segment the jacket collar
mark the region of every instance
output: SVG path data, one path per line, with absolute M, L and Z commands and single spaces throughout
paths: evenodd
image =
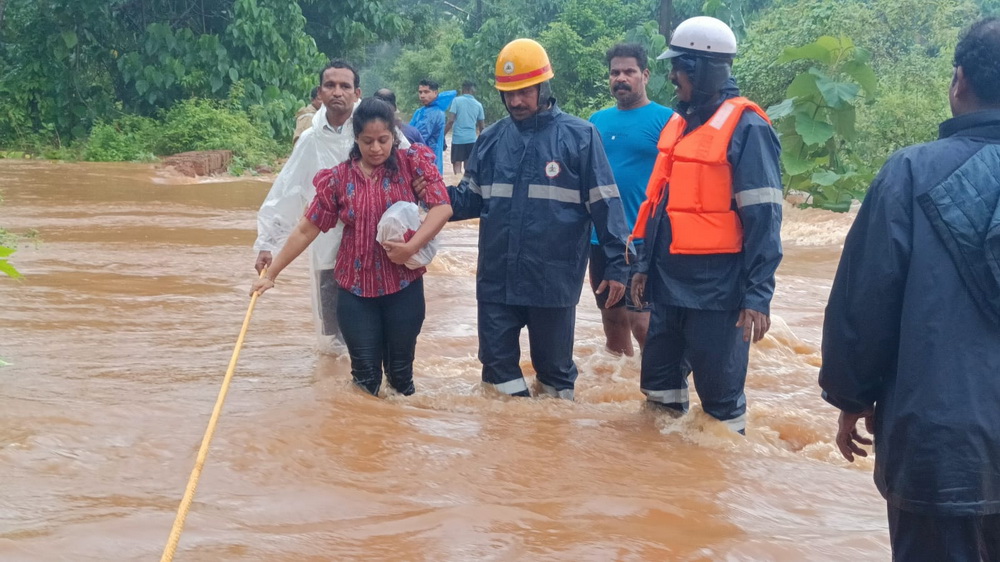
M 685 134 L 689 133 L 709 120 L 726 100 L 740 96 L 740 91 L 733 77 L 729 77 L 721 89 L 719 98 L 712 102 L 697 106 L 693 106 L 687 102 L 679 102 L 675 109 L 679 113 L 685 118 L 686 122 Z
M 945 138 L 953 136 L 969 136 L 1000 140 L 1000 109 L 990 109 L 962 115 L 946 120 L 939 127 L 939 138 Z

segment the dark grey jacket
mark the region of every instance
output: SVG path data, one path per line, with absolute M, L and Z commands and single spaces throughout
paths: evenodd
M 826 312 L 820 378 L 825 398 L 838 408 L 855 413 L 875 404 L 876 484 L 889 503 L 904 510 L 950 516 L 1000 514 L 1000 202 L 1000 110 L 960 116 L 941 124 L 940 140 L 904 149 L 891 157 L 875 179 L 847 239 Z
M 477 300 L 519 306 L 568 307 L 578 304 L 589 253 L 592 222 L 607 258 L 606 278 L 624 283 L 628 280 L 625 251 L 628 229 L 619 193 L 598 132 L 591 123 L 564 113 L 554 106 L 520 123 L 508 117 L 491 126 L 477 139 L 467 164 L 466 174 L 458 187 L 449 187 L 454 220 L 480 218 L 479 254 L 477 277 Z

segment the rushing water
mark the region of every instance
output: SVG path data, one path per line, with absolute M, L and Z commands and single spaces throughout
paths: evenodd
M 293 264 L 278 287 L 259 300 L 176 560 L 419 560 L 423 561 L 522 560 L 888 560 L 884 506 L 871 481 L 870 460 L 848 467 L 833 444 L 837 413 L 819 398 L 816 383 L 823 308 L 850 216 L 788 209 L 784 231 L 786 258 L 778 273 L 772 332 L 752 349 L 748 381 L 749 437 L 737 437 L 699 411 L 677 421 L 645 409 L 638 388 L 638 361 L 604 353 L 598 310 L 585 293 L 578 312 L 576 355 L 581 374 L 575 403 L 547 399 L 507 400 L 482 392 L 476 355 L 474 282 L 477 226 L 450 224 L 426 282 L 428 314 L 417 348 L 416 396 L 373 399 L 351 388 L 347 359 L 315 354 L 304 262 Z M 12 258 L 24 280 L 0 279 L 0 356 L 11 364 L 0 369 L 0 560 L 152 560 L 163 548 L 248 305 L 257 209 L 270 184 L 256 180 L 184 182 L 144 165 L 102 165 L 0 160 L 0 228 L 38 230 L 40 242 L 23 244 Z

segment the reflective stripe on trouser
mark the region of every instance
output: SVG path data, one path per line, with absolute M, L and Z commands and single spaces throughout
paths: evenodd
M 692 309 L 655 304 L 651 315 L 647 342 L 642 355 L 640 387 L 647 399 L 684 412 L 688 409 L 688 375 L 693 372 L 694 381 L 705 412 L 723 422 L 734 431 L 743 432 L 746 422 L 746 401 L 744 391 L 750 342 L 743 342 L 743 329 L 735 327 L 740 311 L 716 311 Z
M 520 333 L 522 328 L 528 327 L 531 361 L 543 390 L 548 394 L 570 399 L 578 373 L 572 357 L 575 322 L 575 307 L 550 308 L 542 307 L 513 306 L 495 303 L 478 302 L 479 358 L 483 365 L 482 372 L 482 382 L 494 385 L 502 393 L 514 395 L 527 395 L 528 390 L 520 368 Z

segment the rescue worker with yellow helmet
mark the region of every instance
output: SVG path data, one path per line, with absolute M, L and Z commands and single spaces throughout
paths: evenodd
M 480 219 L 477 285 L 479 348 L 483 381 L 505 395 L 530 396 L 529 388 L 521 372 L 519 338 L 522 328 L 528 328 L 531 358 L 541 393 L 572 400 L 578 372 L 573 360 L 575 309 L 580 297 L 589 253 L 592 224 L 608 259 L 608 275 L 599 290 L 609 292 L 608 304 L 613 305 L 623 297 L 628 271 L 624 253 L 628 231 L 621 199 L 598 132 L 590 123 L 562 112 L 557 106 L 548 81 L 555 75 L 543 46 L 530 39 L 516 39 L 504 47 L 496 61 L 496 84 L 510 115 L 485 130 L 474 145 L 461 184 L 449 188 L 454 213 L 451 220 Z
M 712 17 L 695 17 L 680 23 L 672 35 L 669 47 L 659 58 L 672 61 L 670 79 L 677 89 L 677 110 L 662 131 L 658 144 L 659 154 L 647 187 L 647 198 L 641 208 L 632 237 L 644 240 L 632 284 L 633 301 L 653 303 L 647 342 L 642 357 L 640 386 L 648 401 L 680 414 L 689 410 L 688 376 L 692 371 L 704 411 L 742 434 L 746 426 L 746 400 L 744 391 L 750 343 L 759 341 L 770 328 L 770 305 L 775 285 L 774 275 L 782 256 L 780 237 L 782 195 L 779 142 L 764 111 L 740 94 L 730 69 L 737 50 L 737 39 L 728 25 Z

